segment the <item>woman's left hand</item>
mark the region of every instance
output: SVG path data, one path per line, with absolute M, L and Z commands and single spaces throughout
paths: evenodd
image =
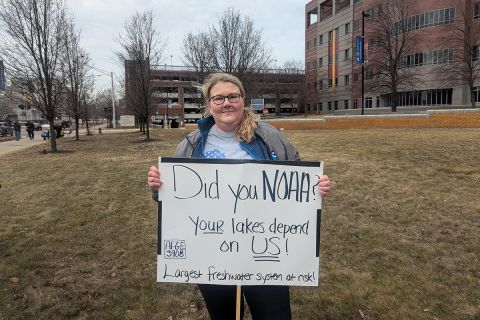
M 320 193 L 322 197 L 326 197 L 329 195 L 331 188 L 331 183 L 330 178 L 326 175 L 322 175 L 319 180 L 319 187 Z

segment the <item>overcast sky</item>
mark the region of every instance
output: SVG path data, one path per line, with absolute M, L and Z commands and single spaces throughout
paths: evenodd
M 285 61 L 294 59 L 304 62 L 304 8 L 307 1 L 291 0 L 245 0 L 239 1 L 223 0 L 78 0 L 67 0 L 68 5 L 75 18 L 76 24 L 82 33 L 82 45 L 88 52 L 92 59 L 92 63 L 98 68 L 117 74 L 123 73 L 114 56 L 113 52 L 118 49 L 116 40 L 126 20 L 136 11 L 141 12 L 147 10 L 153 10 L 155 24 L 162 37 L 168 41 L 164 53 L 165 63 L 170 64 L 171 59 L 174 65 L 182 65 L 182 44 L 184 35 L 190 32 L 196 33 L 207 30 L 209 25 L 216 24 L 217 18 L 226 8 L 231 7 L 239 9 L 242 15 L 249 16 L 254 22 L 255 27 L 262 30 L 263 40 L 272 51 L 272 57 L 277 60 L 278 65 L 282 65 Z M 97 87 L 110 87 L 109 76 L 98 76 L 96 80 Z

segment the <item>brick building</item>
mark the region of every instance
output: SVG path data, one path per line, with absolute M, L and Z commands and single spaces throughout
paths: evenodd
M 362 64 L 356 64 L 356 37 L 362 35 L 362 24 L 365 44 L 364 85 L 364 108 L 372 112 L 376 110 L 390 111 L 391 99 L 390 90 L 368 89 L 373 86 L 375 77 L 375 58 L 379 59 L 375 41 L 380 37 L 373 21 L 384 3 L 377 0 L 312 0 L 305 5 L 305 35 L 306 93 L 305 104 L 307 113 L 331 112 L 342 113 L 357 113 L 362 106 Z M 402 2 L 408 5 L 402 20 L 391 22 L 391 28 L 402 28 L 402 32 L 411 39 L 411 46 L 402 54 L 399 64 L 402 74 L 409 75 L 412 83 L 398 87 L 397 102 L 400 110 L 419 110 L 432 107 L 446 108 L 470 106 L 470 89 L 465 80 L 455 79 L 453 71 L 463 59 L 470 59 L 477 69 L 474 73 L 476 78 L 473 95 L 476 102 L 480 102 L 480 53 L 479 49 L 480 39 L 480 0 L 439 0 L 417 1 L 406 0 Z M 475 31 L 469 36 L 474 43 L 468 54 L 464 51 L 463 37 L 467 35 L 464 28 L 468 25 Z
M 200 75 L 191 68 L 182 66 L 160 66 L 151 68 L 152 97 L 155 108 L 153 123 L 162 123 L 166 119 L 180 123 L 195 122 L 202 117 L 203 109 L 205 105 L 200 88 L 207 74 Z M 263 99 L 264 107 L 271 114 L 292 114 L 305 112 L 303 107 L 305 76 L 303 70 L 281 69 L 268 69 L 248 76 L 249 80 L 244 82 L 247 96 L 245 100 L 249 104 L 252 99 Z M 127 75 L 129 69 L 125 68 Z M 129 94 L 127 89 L 126 94 Z

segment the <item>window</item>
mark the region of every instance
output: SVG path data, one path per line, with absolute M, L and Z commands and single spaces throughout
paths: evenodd
M 317 38 L 316 37 L 312 40 L 315 40 L 313 42 L 313 46 L 316 47 L 317 45 Z
M 323 88 L 323 80 L 319 80 L 321 81 L 318 81 L 318 89 L 322 90 Z
M 434 20 L 433 18 L 434 25 L 438 25 L 439 23 L 439 18 L 440 16 L 439 11 L 435 11 L 434 14 Z
M 358 19 L 354 20 L 353 25 L 353 30 L 358 30 L 360 27 L 360 21 L 361 20 Z
M 310 47 L 310 41 L 307 41 L 306 46 L 307 51 Z
M 367 67 L 365 70 L 365 75 L 366 79 L 372 79 L 373 77 L 373 72 L 371 67 Z
M 480 19 L 480 2 L 476 3 L 475 2 L 474 9 L 474 19 Z
M 365 100 L 365 108 L 372 108 L 372 97 L 367 97 Z
M 337 110 L 338 110 L 338 101 L 334 101 L 334 109 Z
M 346 49 L 344 52 L 344 59 L 345 61 L 350 60 L 350 49 Z
M 329 88 L 333 87 L 333 83 L 332 79 L 330 79 L 328 80 L 329 86 L 328 84 Z M 330 108 L 329 109 L 330 111 Z
M 358 81 L 358 73 L 354 73 L 353 76 L 353 83 L 357 83 Z
M 328 40 L 330 43 L 333 39 L 333 30 L 332 30 L 328 32 Z
M 472 61 L 478 61 L 480 57 L 480 45 L 477 45 L 473 47 L 472 54 Z
M 375 44 L 375 40 L 374 38 L 370 38 L 368 42 L 368 50 L 370 50 L 374 48 Z
M 331 111 L 332 104 L 330 100 L 328 103 L 328 110 Z
M 353 109 L 358 109 L 358 100 L 353 100 Z
M 318 110 L 321 111 L 323 111 L 323 103 L 321 102 L 319 102 L 318 106 L 319 106 Z
M 318 41 L 319 45 L 323 44 L 323 35 L 319 35 L 319 40 Z
M 344 100 L 344 109 L 349 109 L 349 100 Z
M 340 34 L 339 28 L 336 28 L 335 31 L 336 36 L 335 34 L 337 40 L 338 38 L 339 40 L 339 32 Z
M 347 75 L 344 75 L 344 82 L 345 86 L 349 86 L 350 85 L 350 81 L 348 73 Z
M 344 28 L 345 34 L 346 35 L 350 33 L 350 23 L 346 23 L 345 26 L 345 30 Z
M 374 12 L 373 8 L 370 8 L 365 11 L 365 16 L 367 19 L 371 19 L 374 18 Z
M 336 77 L 335 80 L 335 86 L 338 86 L 338 77 Z
M 318 66 L 321 67 L 323 66 L 323 58 L 321 57 L 322 58 L 318 58 Z
M 377 96 L 376 99 L 376 107 L 379 108 L 380 106 L 380 96 Z
M 475 100 L 475 102 L 480 102 L 480 87 L 475 87 L 473 91 L 474 96 Z

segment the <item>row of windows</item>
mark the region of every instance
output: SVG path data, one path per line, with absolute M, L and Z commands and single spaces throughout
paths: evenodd
M 423 13 L 409 17 L 401 21 L 394 23 L 391 28 L 391 32 L 394 34 L 397 34 L 430 27 L 440 25 L 454 23 L 455 15 L 455 8 L 446 8 Z
M 327 79 L 323 80 L 319 80 L 317 84 L 316 84 L 318 89 L 330 88 L 333 87 L 333 79 Z M 351 85 L 351 76 L 350 74 L 346 74 L 342 76 L 340 76 L 341 79 L 343 79 L 342 85 L 347 86 Z M 354 73 L 353 76 L 353 83 L 357 83 L 358 81 L 358 73 Z M 339 77 L 337 77 L 335 79 L 335 86 L 339 86 L 339 81 Z
M 436 49 L 438 50 L 433 50 L 425 52 L 418 53 L 414 53 L 403 56 L 400 61 L 399 66 L 401 68 L 405 68 L 418 66 L 439 64 L 450 63 L 454 61 L 454 49 Z
M 343 109 L 358 109 L 358 100 L 351 100 L 353 101 L 347 100 L 334 100 L 336 101 L 320 102 L 318 104 L 318 111 L 326 111 L 339 110 L 339 107 L 343 107 Z M 365 108 L 373 108 L 373 99 L 372 97 L 369 97 L 365 98 Z M 376 99 L 375 107 L 380 107 L 380 97 L 377 96 Z M 317 111 L 315 107 L 313 111 Z M 307 111 L 311 111 L 308 108 L 307 109 Z
M 315 37 L 313 40 L 313 47 L 323 44 L 324 41 L 323 34 L 322 34 L 317 37 L 319 38 Z M 346 23 L 343 27 L 343 35 L 347 35 L 350 34 L 351 30 L 351 25 L 350 23 Z M 340 32 L 340 28 L 336 28 L 335 31 L 335 38 L 339 40 Z M 333 30 L 332 30 L 328 32 L 328 41 L 332 41 L 333 39 Z M 306 46 L 307 50 L 310 49 L 310 48 L 312 44 L 311 40 L 307 40 Z
M 447 89 L 439 89 L 403 92 L 398 94 L 397 106 L 420 106 L 443 105 L 452 105 L 452 95 L 453 89 L 449 88 Z M 340 105 L 343 104 L 343 109 L 349 109 L 351 106 L 354 110 L 358 108 L 358 100 L 344 100 L 342 101 L 327 101 L 325 107 L 325 111 L 338 110 Z M 373 108 L 373 97 L 365 97 L 365 108 Z M 476 87 L 474 92 L 475 100 L 476 102 L 480 102 L 480 87 Z M 324 102 L 318 102 L 318 111 L 324 111 Z M 378 95 L 375 99 L 375 107 L 380 108 L 380 98 Z M 386 97 L 386 104 L 389 108 L 392 104 L 390 97 Z
M 420 106 L 443 105 L 452 105 L 452 96 L 453 88 L 448 89 L 440 89 L 426 90 L 405 92 L 399 93 L 397 103 L 398 106 Z M 390 107 L 391 103 L 390 96 L 387 100 L 387 103 Z

